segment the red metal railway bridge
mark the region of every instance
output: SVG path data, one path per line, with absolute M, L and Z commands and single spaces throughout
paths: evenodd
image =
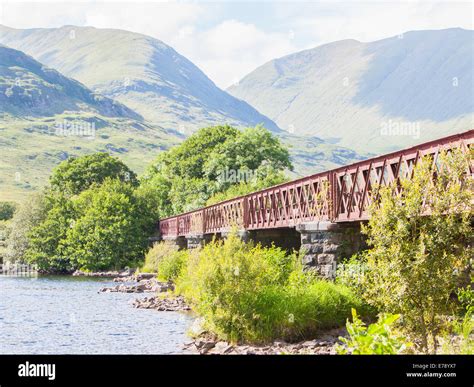
M 160 220 L 159 227 L 161 238 L 168 240 L 176 240 L 183 246 L 194 247 L 210 236 L 227 234 L 232 227 L 237 227 L 243 234 L 264 235 L 274 242 L 283 241 L 295 235 L 291 230 L 296 230 L 301 236 L 301 242 L 309 252 L 306 263 L 320 267 L 334 263 L 340 250 L 340 240 L 347 237 L 347 230 L 356 228 L 361 221 L 368 219 L 368 208 L 371 202 L 371 192 L 376 185 L 387 185 L 402 178 L 410 178 L 414 166 L 423 156 L 431 155 L 435 164 L 438 154 L 443 150 L 459 148 L 466 152 L 473 148 L 474 138 L 474 129 L 463 133 L 449 136 L 412 147 L 298 179 L 199 209 Z M 474 177 L 474 167 L 471 162 L 469 173 Z

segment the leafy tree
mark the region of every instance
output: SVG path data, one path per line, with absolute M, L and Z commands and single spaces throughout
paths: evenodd
M 0 202 L 0 221 L 4 220 L 8 220 L 12 218 L 14 214 L 16 209 L 16 205 L 14 203 L 10 202 Z
M 43 221 L 46 216 L 48 209 L 48 204 L 43 195 L 44 194 L 35 194 L 30 197 L 21 205 L 15 213 L 8 226 L 6 244 L 7 246 L 5 258 L 9 262 L 24 262 L 26 258 L 25 254 L 29 246 L 29 234 L 33 228 Z
M 159 201 L 163 214 L 169 214 L 192 210 L 205 205 L 209 198 L 214 197 L 213 201 L 231 197 L 234 193 L 247 192 L 280 183 L 286 179 L 282 172 L 286 169 L 292 169 L 288 151 L 272 134 L 262 127 L 250 128 L 240 131 L 229 126 L 218 126 L 202 129 L 179 145 L 159 155 L 157 159 L 150 167 L 144 177 L 142 184 L 150 184 L 157 183 Z M 228 179 L 225 173 L 231 171 L 246 178 Z
M 143 257 L 148 241 L 148 232 L 153 221 L 140 210 L 143 205 L 142 201 L 135 193 L 131 184 L 122 182 L 116 179 L 106 179 L 102 185 L 96 185 L 83 192 L 73 200 L 73 206 L 76 213 L 76 219 L 68 230 L 66 237 L 62 244 L 71 260 L 76 263 L 78 267 L 88 270 L 102 270 L 112 268 L 120 268 L 126 265 L 133 265 Z
M 251 171 L 255 171 L 263 166 L 268 167 L 264 171 L 283 171 L 285 168 L 292 169 L 292 165 L 289 159 L 289 153 L 287 149 L 281 145 L 280 141 L 267 130 L 262 127 L 258 126 L 254 128 L 246 128 L 241 132 L 231 141 L 226 141 L 217 149 L 212 153 L 212 157 L 209 158 L 204 165 L 204 171 L 206 176 L 211 179 L 216 179 L 220 172 L 226 170 L 237 170 L 246 169 Z
M 74 224 L 81 217 L 85 207 L 77 208 L 75 196 L 86 192 L 94 188 L 93 193 L 106 180 L 112 178 L 125 183 L 132 191 L 138 184 L 135 173 L 119 160 L 105 153 L 97 153 L 76 158 L 71 158 L 61 163 L 53 172 L 50 178 L 50 187 L 46 191 L 43 200 L 45 204 L 43 217 L 30 228 L 27 233 L 23 233 L 23 250 L 27 249 L 26 257 L 29 262 L 37 264 L 41 270 L 52 272 L 67 272 L 75 269 L 78 263 L 76 254 L 71 254 L 71 249 L 67 240 L 69 230 L 74 229 Z M 143 205 L 139 210 L 145 210 L 147 214 L 155 215 L 157 221 L 158 215 L 153 210 L 150 195 L 145 189 L 141 189 L 140 194 Z M 23 254 L 19 247 L 13 245 L 12 251 L 18 250 L 18 254 Z M 85 196 L 90 198 L 91 193 Z M 146 231 L 151 231 L 151 227 Z
M 257 169 L 255 176 L 253 179 L 247 182 L 242 182 L 231 185 L 224 191 L 215 194 L 207 200 L 206 205 L 210 205 L 229 199 L 248 194 L 254 192 L 288 181 L 288 179 L 282 171 L 275 172 L 269 169 L 265 166 L 264 166 Z M 261 172 L 266 169 L 265 173 Z
M 117 158 L 113 157 L 106 153 L 94 153 L 96 154 L 87 155 L 76 158 L 72 157 L 58 165 L 53 171 L 50 177 L 50 184 L 52 191 L 64 193 L 70 195 L 75 195 L 89 188 L 92 184 L 96 183 L 101 184 L 107 177 L 116 178 L 128 182 L 134 186 L 138 184 L 136 174 Z
M 149 169 L 149 173 L 153 175 L 160 173 L 167 177 L 178 176 L 181 178 L 191 179 L 195 178 L 199 179 L 204 177 L 204 164 L 210 159 L 212 154 L 222 146 L 225 142 L 236 138 L 240 134 L 238 130 L 227 125 L 220 126 L 204 128 L 188 138 L 181 144 L 172 148 L 168 151 L 160 154 Z
M 471 221 L 473 212 L 474 194 L 472 179 L 465 174 L 469 161 L 461 152 L 455 151 L 448 154 L 442 154 L 435 166 L 437 174 L 434 174 L 432 159 L 425 159 L 414 168 L 412 179 L 399 182 L 402 194 L 394 194 L 397 183 L 379 190 L 379 200 L 374 202 L 370 208 L 371 217 L 364 231 L 368 236 L 368 241 L 372 248 L 368 251 L 366 264 L 368 270 L 363 277 L 366 299 L 381 311 L 402 314 L 404 323 L 409 329 L 421 339 L 422 350 L 428 351 L 436 349 L 441 315 L 449 310 L 451 296 L 457 285 L 459 274 L 467 269 L 473 252 L 468 240 L 472 237 Z
M 74 269 L 74 264 L 66 253 L 63 243 L 68 230 L 72 225 L 74 214 L 71 201 L 63 194 L 58 193 L 55 197 L 47 196 L 45 199 L 48 210 L 43 220 L 28 232 L 29 245 L 25 255 L 28 262 L 36 264 L 39 270 L 58 273 L 66 273 Z

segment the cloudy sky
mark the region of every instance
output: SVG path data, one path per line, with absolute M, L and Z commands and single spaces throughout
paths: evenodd
M 102 28 L 118 28 L 151 35 L 170 45 L 197 65 L 220 87 L 226 88 L 260 65 L 274 58 L 329 42 L 349 38 L 365 41 L 371 41 L 396 35 L 411 30 L 459 27 L 473 30 L 473 2 L 400 1 L 396 2 L 374 1 L 363 2 L 359 1 L 266 1 L 262 2 L 244 1 L 155 1 L 135 2 L 99 1 L 43 1 L 23 2 L 15 0 L 0 0 L 0 24 L 16 28 L 55 27 L 66 25 L 91 26 Z

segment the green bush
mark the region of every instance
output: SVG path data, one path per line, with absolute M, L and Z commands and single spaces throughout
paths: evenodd
M 174 282 L 180 274 L 186 265 L 189 254 L 189 250 L 182 250 L 180 251 L 175 251 L 170 254 L 163 257 L 158 263 L 158 278 L 163 281 L 169 281 Z
M 336 276 L 336 283 L 347 286 L 353 290 L 357 295 L 362 296 L 364 292 L 364 286 L 363 286 L 367 269 L 366 260 L 365 254 L 362 253 L 354 255 L 350 258 L 342 262 L 337 265 Z
M 447 325 L 447 331 L 443 338 L 442 337 L 441 353 L 454 354 L 474 354 L 474 293 L 471 286 L 464 288 L 458 289 L 457 293 L 458 299 L 463 309 L 462 315 L 461 317 L 457 315 L 453 316 Z
M 178 251 L 178 247 L 174 244 L 165 242 L 159 242 L 154 244 L 148 251 L 145 256 L 145 262 L 140 271 L 151 273 L 158 273 L 159 264 L 165 257 L 173 254 Z
M 342 325 L 350 313 L 351 307 L 363 308 L 362 302 L 346 287 L 316 279 L 309 273 L 303 271 L 300 261 L 295 254 L 288 255 L 281 249 L 274 247 L 266 248 L 245 243 L 232 234 L 225 242 L 215 241 L 190 254 L 187 265 L 177 280 L 177 291 L 182 294 L 198 313 L 204 317 L 205 327 L 224 340 L 260 343 L 275 339 L 296 340 L 311 337 L 319 330 Z
M 349 315 L 352 307 L 358 307 L 364 309 L 362 302 L 347 287 L 335 284 L 329 281 L 312 279 L 309 283 L 291 284 L 284 286 L 277 285 L 265 287 L 253 295 L 246 310 L 248 315 L 253 317 L 248 321 L 248 328 L 243 339 L 254 342 L 262 342 L 272 340 L 277 338 L 289 341 L 296 341 L 314 337 L 323 330 L 342 326 Z
M 394 182 L 391 186 L 381 188 L 376 192 L 369 210 L 371 216 L 363 231 L 368 235 L 368 242 L 371 247 L 367 254 L 367 270 L 363 278 L 364 298 L 382 312 L 402 314 L 405 326 L 412 335 L 419 339 L 422 350 L 426 352 L 436 352 L 438 334 L 442 325 L 442 317 L 452 310 L 452 295 L 457 287 L 460 274 L 468 269 L 473 250 L 470 241 L 472 237 L 471 221 L 474 210 L 474 191 L 473 180 L 466 176 L 466 170 L 472 161 L 458 151 L 447 153 L 441 153 L 435 164 L 431 158 L 422 159 L 413 170 L 412 178 Z M 436 179 L 433 178 L 433 168 L 436 168 Z M 400 189 L 402 193 L 395 195 L 394 191 Z
M 375 354 L 379 355 L 384 354 L 399 354 L 404 352 L 411 344 L 405 338 L 394 333 L 393 326 L 400 317 L 400 315 L 393 315 L 391 314 L 381 315 L 376 323 L 371 324 L 367 327 L 358 317 L 355 308 L 352 311 L 353 323 L 347 321 L 346 325 L 350 338 L 340 338 L 344 345 L 338 345 L 336 349 L 339 354 Z
M 8 220 L 12 218 L 15 212 L 16 208 L 16 207 L 15 203 L 9 202 L 0 202 L 0 221 L 4 220 Z

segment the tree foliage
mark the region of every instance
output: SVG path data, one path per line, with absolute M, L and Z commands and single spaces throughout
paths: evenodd
M 135 174 L 119 160 L 103 153 L 99 153 L 65 161 L 54 170 L 50 180 L 51 185 L 45 192 L 43 217 L 23 234 L 28 241 L 25 256 L 28 261 L 37 265 L 40 270 L 51 272 L 69 272 L 75 269 L 96 270 L 121 267 L 128 264 L 136 264 L 143 255 L 148 236 L 152 234 L 159 216 L 159 210 L 156 204 L 157 188 L 152 189 L 148 186 L 139 187 Z
M 16 207 L 15 203 L 9 202 L 0 202 L 0 221 L 4 220 L 8 220 L 12 218 L 15 212 L 16 208 Z
M 47 213 L 47 202 L 42 194 L 34 194 L 19 206 L 9 224 L 7 230 L 7 234 L 6 243 L 7 247 L 5 257 L 6 261 L 13 263 L 16 262 L 25 262 L 25 256 L 30 244 L 29 234 L 33 228 L 43 221 Z
M 149 218 L 140 213 L 140 208 L 143 203 L 135 193 L 131 185 L 116 179 L 108 179 L 101 185 L 96 185 L 85 191 L 72 201 L 75 214 L 75 218 L 68 229 L 62 244 L 69 259 L 82 269 L 97 271 L 111 268 L 118 269 L 128 265 L 136 265 L 143 255 L 148 243 L 147 238 L 149 234 L 146 232 L 150 222 Z
M 190 137 L 181 144 L 159 155 L 155 162 L 149 167 L 142 184 L 152 186 L 157 186 L 160 191 L 158 201 L 163 215 L 169 215 L 195 209 L 205 205 L 210 198 L 214 201 L 230 198 L 235 194 L 245 193 L 285 181 L 284 169 L 292 169 L 288 151 L 275 136 L 262 127 L 248 128 L 241 131 L 229 126 L 216 126 L 202 129 Z
M 437 344 L 436 337 L 439 331 L 440 315 L 448 311 L 451 295 L 456 288 L 459 275 L 469 269 L 469 260 L 472 256 L 472 248 L 469 243 L 472 236 L 471 223 L 474 199 L 472 180 L 466 173 L 469 160 L 459 151 L 441 154 L 435 165 L 429 157 L 425 159 L 414 168 L 412 180 L 406 179 L 378 191 L 378 200 L 374 201 L 370 209 L 371 217 L 364 231 L 368 236 L 368 241 L 372 248 L 368 251 L 366 263 L 367 271 L 364 276 L 365 298 L 383 312 L 400 313 L 406 326 L 421 339 L 421 346 L 426 351 L 435 349 Z M 395 188 L 401 188 L 401 194 L 394 194 Z
M 96 154 L 87 155 L 80 157 L 71 157 L 57 166 L 53 171 L 50 177 L 50 185 L 52 190 L 70 195 L 75 195 L 87 189 L 94 184 L 101 184 L 107 177 L 116 178 L 134 185 L 138 184 L 136 174 L 131 170 L 119 159 L 111 156 L 107 153 L 94 153 Z

